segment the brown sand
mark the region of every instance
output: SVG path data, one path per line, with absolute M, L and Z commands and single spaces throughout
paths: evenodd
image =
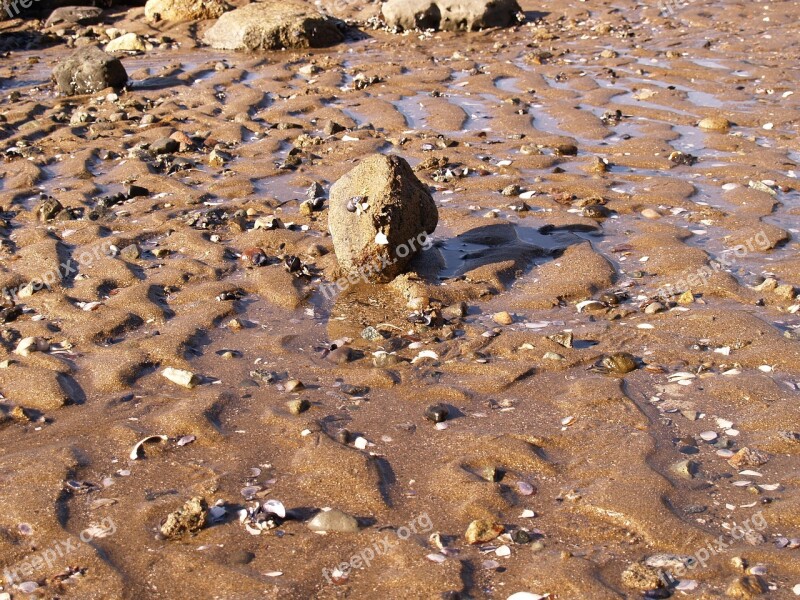
M 652 2 L 552 2 L 518 28 L 469 34 L 397 35 L 366 29 L 366 38 L 323 50 L 251 56 L 213 52 L 195 42 L 208 23 L 151 26 L 140 9 L 110 14 L 105 25 L 172 42 L 122 60 L 135 83 L 116 100 L 58 97 L 48 80 L 51 69 L 68 50 L 64 40 L 51 47 L 12 51 L 0 61 L 2 255 L 0 288 L 16 288 L 74 261 L 80 268 L 21 301 L 25 313 L 2 327 L 0 386 L 4 419 L 0 438 L 0 558 L 13 571 L 93 526 L 114 524 L 113 533 L 75 548 L 15 580 L 36 582 L 38 598 L 435 598 L 454 590 L 464 598 L 499 598 L 521 590 L 566 599 L 641 597 L 622 580 L 629 565 L 659 553 L 691 556 L 721 537 L 729 547 L 681 578 L 699 584 L 687 597 L 717 599 L 743 571 L 734 558 L 765 567 L 771 598 L 790 598 L 800 579 L 800 551 L 779 538 L 800 538 L 800 442 L 782 433 L 800 431 L 800 322 L 790 290 L 753 289 L 765 274 L 798 287 L 799 165 L 797 3 L 694 0 L 662 13 Z M 299 214 L 306 187 L 315 180 L 327 188 L 359 159 L 375 152 L 396 152 L 414 165 L 439 204 L 438 248 L 416 262 L 416 272 L 385 286 L 357 286 L 330 299 L 319 291 L 338 277 L 325 211 Z M 215 138 L 235 158 L 224 167 L 208 166 L 208 147 L 181 151 L 196 167 L 167 175 L 139 146 L 175 133 Z M 227 504 L 228 517 L 181 541 L 158 540 L 155 533 L 165 516 L 196 495 Z M 246 485 L 258 485 L 260 499 L 277 498 L 298 517 L 255 537 L 236 520 Z M 39 191 L 84 214 L 132 180 L 151 193 L 111 208 L 102 218 L 36 222 Z M 534 543 L 510 545 L 508 558 L 463 542 L 467 525 L 479 517 L 536 533 Z M 730 263 L 689 285 L 696 301 L 655 314 L 643 310 L 658 288 L 683 280 L 722 256 Z M 360 532 L 316 535 L 301 522 L 315 509 L 329 505 L 362 519 Z M 728 437 L 731 449 L 756 448 L 771 457 L 764 466 L 735 468 L 698 434 L 709 431 Z M 297 256 L 312 274 L 298 277 L 277 263 L 249 270 L 235 256 L 249 248 Z M 385 539 L 394 545 L 337 586 L 322 574 Z M 626 350 L 641 360 L 640 368 L 620 378 L 588 370 L 602 355 Z M 545 224 L 562 229 L 547 237 L 562 254 L 532 257 L 527 241 Z M 231 220 L 200 228 L 198 214 L 249 209 L 244 231 Z M 160 376 L 164 367 L 186 368 L 206 379 L 189 391 Z M 729 527 L 760 514 L 766 523 L 749 542 L 733 540 Z M 621 305 L 577 311 L 576 303 L 615 291 L 628 292 Z M 103 244 L 123 248 L 134 242 L 143 250 L 139 258 L 81 255 Z M 351 337 L 352 361 L 341 364 L 319 350 L 340 337 Z M 20 357 L 12 351 L 28 335 L 50 340 L 51 350 Z M 439 431 L 422 413 L 435 402 L 450 406 L 448 427 Z M 168 443 L 147 445 L 144 459 L 128 460 L 132 445 L 147 435 L 169 435 Z M 277 215 L 295 230 L 250 230 L 256 216 Z M 433 525 L 401 541 L 395 530 L 424 515 Z M 415 308 L 446 308 L 429 326 L 408 321 Z M 734 123 L 728 132 L 701 131 L 697 122 L 718 115 Z M 341 17 L 367 18 L 374 9 L 329 2 Z M 342 427 L 374 444 L 363 450 L 336 441 Z M 441 564 L 425 556 L 442 552 L 427 539 L 436 530 L 450 549 Z M 611 213 L 604 221 L 582 216 L 582 206 L 600 203 Z M 2 24 L 8 47 L 33 24 Z M 372 352 L 395 351 L 401 362 L 376 369 Z M 547 338 L 566 329 L 574 332 L 575 346 L 568 349 Z M 693 479 L 676 474 L 673 465 L 691 458 L 697 466 Z M 378 342 L 362 339 L 362 328 L 376 325 L 388 338 Z M 513 184 L 537 193 L 526 199 L 499 194 Z M 295 417 L 285 403 L 301 396 L 311 409 Z M 679 165 L 668 158 L 675 150 L 698 157 L 694 165 Z M 250 376 L 255 368 L 279 374 L 275 384 Z M 281 390 L 292 377 L 306 384 L 298 394 Z M 353 79 L 361 73 L 378 81 L 357 91 Z M 342 383 L 369 388 L 356 397 L 342 393 Z M 463 319 L 446 310 L 462 300 L 469 306 Z M 349 129 L 331 136 L 322 132 L 329 120 Z M 493 313 L 510 311 L 513 324 L 496 325 Z M 295 170 L 279 168 L 291 155 L 300 158 Z M 426 349 L 440 358 L 408 362 Z M 490 232 L 487 246 L 463 246 Z M 753 251 L 722 254 L 748 241 Z M 309 63 L 322 69 L 312 76 L 298 72 Z M 577 145 L 577 155 L 558 156 L 567 144 Z M 14 598 L 29 597 L 6 583 Z

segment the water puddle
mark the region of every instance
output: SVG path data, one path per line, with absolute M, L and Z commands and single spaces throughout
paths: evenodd
M 425 95 L 418 95 L 414 96 L 405 97 L 398 101 L 392 102 L 395 107 L 403 116 L 408 127 L 414 130 L 421 129 L 426 127 L 426 120 L 427 116 L 423 105 L 420 99 L 428 96 Z
M 519 82 L 519 78 L 513 77 L 502 77 L 494 80 L 494 85 L 500 90 L 513 94 L 522 93 L 517 84 Z

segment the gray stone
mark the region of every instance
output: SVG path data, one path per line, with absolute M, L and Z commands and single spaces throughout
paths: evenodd
M 339 265 L 347 272 L 374 282 L 388 282 L 404 271 L 411 259 L 427 240 L 427 235 L 432 234 L 438 224 L 438 211 L 431 195 L 426 186 L 419 181 L 406 161 L 398 156 L 373 155 L 363 160 L 353 169 L 337 181 L 330 189 L 329 228 Z
M 126 85 L 128 76 L 121 62 L 116 58 L 104 52 L 96 46 L 88 46 L 78 50 L 56 66 L 53 72 L 53 76 L 59 92 L 68 95 L 93 94 L 108 88 L 120 88 Z
M 45 23 L 45 27 L 50 27 L 61 24 L 73 25 L 78 24 L 86 25 L 96 23 L 102 15 L 102 9 L 91 6 L 65 6 L 55 9 L 49 16 Z
M 224 14 L 219 19 L 205 34 L 204 39 L 205 43 L 217 49 L 255 51 L 276 50 L 287 48 L 325 47 L 341 42 L 344 38 L 334 21 L 317 12 L 305 4 L 290 0 L 278 3 L 255 2 Z
M 336 509 L 332 509 L 328 511 L 322 511 L 316 514 L 312 520 L 307 523 L 308 528 L 316 532 L 333 532 L 348 533 L 357 532 L 359 528 L 357 520 L 353 517 L 343 512 Z
M 382 14 L 388 26 L 403 29 L 432 29 L 456 31 L 461 30 L 469 31 L 493 27 L 506 27 L 517 23 L 517 14 L 522 11 L 516 0 L 390 0 L 382 6 Z

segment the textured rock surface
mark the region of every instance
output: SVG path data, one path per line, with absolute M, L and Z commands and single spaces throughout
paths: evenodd
M 259 51 L 288 48 L 324 47 L 343 41 L 343 36 L 334 22 L 304 4 L 290 1 L 278 4 L 263 2 L 256 2 L 226 13 L 205 33 L 204 41 L 216 49 Z
M 89 24 L 97 21 L 102 15 L 102 11 L 100 8 L 91 6 L 66 6 L 54 9 L 44 24 L 47 27 L 60 24 Z
M 57 65 L 53 72 L 53 76 L 59 92 L 70 95 L 95 93 L 109 87 L 120 88 L 127 84 L 128 76 L 121 62 L 95 46 L 89 46 L 78 50 L 66 59 Z
M 428 190 L 419 180 L 404 159 L 396 156 L 374 155 L 365 159 L 332 186 L 330 197 L 329 229 L 333 238 L 334 248 L 340 266 L 349 273 L 355 273 L 371 281 L 386 282 L 403 272 L 408 263 L 421 246 L 420 237 L 434 232 L 438 221 L 438 210 Z
M 222 0 L 148 0 L 145 6 L 145 16 L 152 21 L 181 21 L 215 19 L 219 18 L 230 6 Z
M 516 0 L 389 0 L 381 9 L 387 25 L 404 29 L 434 29 L 455 31 L 460 30 L 473 30 L 492 27 L 506 27 L 516 23 L 516 15 L 522 10 Z

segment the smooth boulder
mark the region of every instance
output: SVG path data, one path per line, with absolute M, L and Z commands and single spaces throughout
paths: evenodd
M 344 37 L 335 22 L 305 4 L 291 1 L 277 3 L 255 2 L 223 14 L 213 26 L 206 31 L 204 38 L 205 43 L 217 49 L 254 51 L 278 50 L 284 48 L 301 48 L 329 46 L 343 41 Z
M 128 80 L 128 75 L 119 59 L 112 56 L 95 46 L 87 46 L 78 50 L 56 66 L 53 72 L 53 78 L 59 92 L 68 95 L 76 95 L 96 93 L 107 88 L 120 88 L 125 86 Z
M 148 0 L 145 6 L 145 15 L 148 20 L 156 22 L 161 21 L 173 22 L 199 20 L 218 19 L 224 13 L 232 7 L 222 0 Z
M 398 156 L 377 154 L 366 158 L 333 185 L 330 192 L 329 227 L 338 263 L 343 270 L 355 278 L 372 282 L 387 282 L 403 272 L 414 255 L 423 247 L 429 247 L 430 241 L 427 236 L 435 231 L 438 221 L 437 207 L 428 189 L 416 176 L 406 160 Z
M 390 0 L 382 6 L 382 14 L 387 25 L 404 30 L 415 29 L 431 29 L 447 31 L 470 31 L 487 28 L 511 26 L 518 22 L 517 16 L 522 10 L 516 0 Z

